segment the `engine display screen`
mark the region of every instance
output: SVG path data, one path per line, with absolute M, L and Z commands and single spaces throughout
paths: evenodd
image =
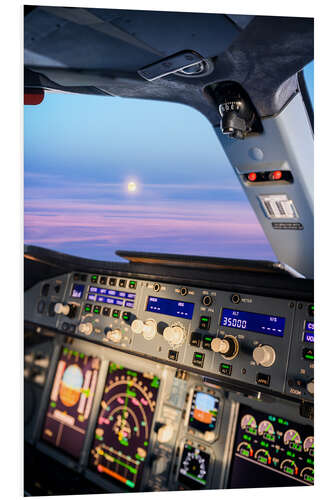
M 150 373 L 141 373 L 110 362 L 100 411 L 95 431 L 95 435 L 91 451 L 90 466 L 100 474 L 118 482 L 132 490 L 138 489 L 146 458 L 152 424 L 160 382 L 159 378 Z
M 72 288 L 71 297 L 76 298 L 82 298 L 84 292 L 85 286 L 86 285 L 78 284 L 74 284 Z
M 271 315 L 267 315 L 256 313 L 241 311 L 226 308 L 222 310 L 221 327 L 228 327 L 270 335 L 283 337 L 285 326 L 285 318 Z
M 207 483 L 208 471 L 210 458 L 209 454 L 187 443 L 185 443 L 181 460 L 178 478 L 179 481 L 187 485 L 192 489 L 200 489 L 205 487 Z
M 194 304 L 189 302 L 185 302 L 169 299 L 159 297 L 155 297 L 149 296 L 148 298 L 146 310 L 151 312 L 173 316 L 186 319 L 192 319 L 194 307 Z
M 193 396 L 190 413 L 189 422 L 189 426 L 198 430 L 203 433 L 207 431 L 214 431 L 216 424 L 217 417 L 219 406 L 219 398 L 204 392 L 195 391 Z
M 42 438 L 46 441 L 76 458 L 80 457 L 81 450 L 83 445 L 96 387 L 100 365 L 100 359 L 95 357 L 89 356 L 83 353 L 64 347 L 59 360 L 51 392 L 42 434 Z
M 310 485 L 314 484 L 314 436 L 312 427 L 292 422 L 282 416 L 274 415 L 255 410 L 242 404 L 239 411 L 231 468 L 228 487 L 233 488 L 292 486 Z

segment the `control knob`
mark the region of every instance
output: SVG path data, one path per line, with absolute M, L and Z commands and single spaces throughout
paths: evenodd
M 314 380 L 312 380 L 307 383 L 306 388 L 309 394 L 314 395 Z
M 157 436 L 157 440 L 161 443 L 165 443 L 171 440 L 171 439 L 173 435 L 173 426 L 170 424 L 164 424 L 158 429 Z
M 221 338 L 214 338 L 211 343 L 211 348 L 214 352 L 221 353 L 223 357 L 228 359 L 232 359 L 238 355 L 239 349 L 239 345 L 238 340 L 234 337 L 230 335 Z
M 175 325 L 169 326 L 164 329 L 163 334 L 164 339 L 168 342 L 170 346 L 175 347 L 180 347 L 184 342 L 186 337 L 186 333 L 184 328 L 182 325 L 176 324 Z
M 114 330 L 108 329 L 106 335 L 107 338 L 112 341 L 116 343 L 120 342 L 122 338 L 122 334 L 121 330 L 117 329 Z
M 268 345 L 259 345 L 254 349 L 253 354 L 253 358 L 257 365 L 260 365 L 265 367 L 269 367 L 273 365 L 275 361 L 276 357 L 276 354 L 274 348 Z
M 69 315 L 70 311 L 71 310 L 69 305 L 68 304 L 64 304 L 57 302 L 54 306 L 54 312 L 57 314 L 62 314 L 66 316 Z
M 83 334 L 90 335 L 93 331 L 93 325 L 91 322 L 87 322 L 85 323 L 80 323 L 78 328 L 79 332 Z
M 139 319 L 137 319 L 132 322 L 131 328 L 133 332 L 137 334 L 141 334 L 142 332 L 143 337 L 147 340 L 152 340 L 155 336 L 157 333 L 157 324 L 155 320 L 153 319 L 149 319 L 144 322 Z

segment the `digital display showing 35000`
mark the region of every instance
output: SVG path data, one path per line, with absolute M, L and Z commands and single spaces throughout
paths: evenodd
M 281 337 L 284 335 L 285 323 L 285 318 L 276 316 L 242 311 L 235 310 L 224 308 L 222 314 L 221 323 L 220 327 L 228 327 L 260 333 Z
M 68 453 L 74 457 L 79 458 L 83 445 L 96 387 L 100 365 L 100 359 L 95 357 L 89 356 L 83 353 L 64 347 L 59 360 L 52 388 L 44 425 L 42 437 L 46 441 Z
M 91 455 L 90 465 L 101 474 L 113 479 L 134 490 L 138 489 L 147 453 L 152 422 L 160 382 L 159 378 L 150 373 L 142 373 L 128 369 L 114 363 L 110 363 L 109 369 L 97 424 Z

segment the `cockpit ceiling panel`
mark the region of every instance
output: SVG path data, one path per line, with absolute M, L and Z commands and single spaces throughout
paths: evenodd
M 208 14 L 136 11 L 49 7 L 37 7 L 26 15 L 24 24 L 25 38 L 25 66 L 64 88 L 85 87 L 97 88 L 111 95 L 181 102 L 199 109 L 216 126 L 220 120 L 214 104 L 210 102 L 204 90 L 206 86 L 218 81 L 234 81 L 240 83 L 249 95 L 260 116 L 265 117 L 278 113 L 297 90 L 297 80 L 294 75 L 313 59 L 313 18 L 257 16 L 236 24 L 230 17 L 219 14 Z M 185 78 L 177 74 L 169 75 L 154 82 L 146 82 L 136 73 L 141 68 L 184 50 L 196 51 L 202 56 L 212 58 L 214 70 L 197 78 Z
M 133 11 L 98 9 L 78 9 L 43 7 L 30 14 L 25 21 L 25 48 L 31 52 L 59 61 L 65 66 L 78 69 L 109 69 L 124 72 L 135 72 L 141 67 L 148 65 L 177 52 L 189 49 L 199 52 L 203 57 L 212 57 L 226 50 L 240 31 L 228 18 L 220 14 L 207 14 Z

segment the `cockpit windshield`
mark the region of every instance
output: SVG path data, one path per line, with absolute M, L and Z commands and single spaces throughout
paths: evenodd
M 25 106 L 25 243 L 32 244 L 88 258 L 114 260 L 116 249 L 240 258 L 277 260 L 208 120 L 197 110 L 181 104 L 128 98 L 46 93 L 44 100 L 39 106 Z

